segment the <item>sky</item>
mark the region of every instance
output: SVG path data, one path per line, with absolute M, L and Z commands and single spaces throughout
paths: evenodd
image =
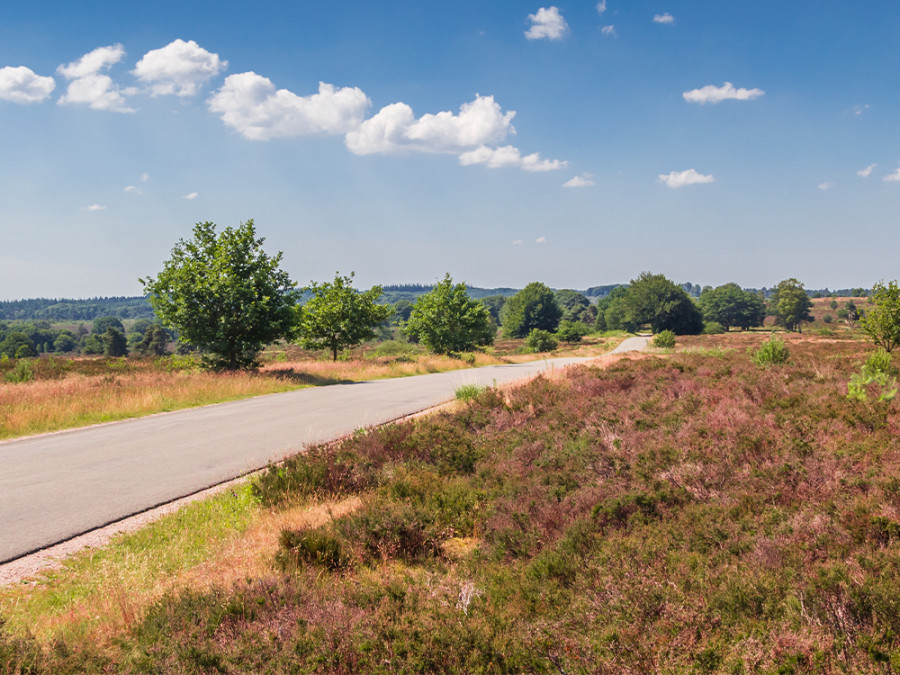
M 389 1 L 123 2 L 21 0 L 3 7 L 0 37 L 0 299 L 138 295 L 141 278 L 158 274 L 177 240 L 190 237 L 195 222 L 212 221 L 222 228 L 252 219 L 269 252 L 283 251 L 282 265 L 300 285 L 355 271 L 357 285 L 434 282 L 445 275 L 481 287 L 521 287 L 532 281 L 576 289 L 627 281 L 648 270 L 676 281 L 760 288 L 793 276 L 811 288 L 868 286 L 900 276 L 900 3 L 890 0 L 855 3 L 814 0 L 726 2 L 719 0 L 618 0 L 546 3 L 511 0 L 436 2 Z

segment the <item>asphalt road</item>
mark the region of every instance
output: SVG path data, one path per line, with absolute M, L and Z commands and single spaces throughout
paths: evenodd
M 0 443 L 0 564 L 252 471 L 300 451 L 305 446 L 338 438 L 359 428 L 379 424 L 432 407 L 453 398 L 456 389 L 464 384 L 491 385 L 527 378 L 546 370 L 583 362 L 584 358 L 562 358 L 393 379 L 311 388 L 9 441 Z M 615 351 L 643 349 L 647 338 L 628 338 Z

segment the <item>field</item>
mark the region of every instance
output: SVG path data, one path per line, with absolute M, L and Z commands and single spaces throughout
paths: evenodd
M 75 556 L 61 571 L 0 591 L 0 662 L 7 672 L 214 672 L 885 673 L 900 671 L 900 418 L 896 402 L 848 400 L 847 382 L 872 348 L 843 331 L 835 335 L 786 335 L 789 362 L 759 369 L 748 354 L 768 336 L 759 332 L 680 338 L 676 350 L 626 358 L 543 377 L 517 389 L 485 391 L 451 411 L 359 434 L 346 442 L 316 448 L 259 478 L 248 488 L 190 508 L 104 549 Z

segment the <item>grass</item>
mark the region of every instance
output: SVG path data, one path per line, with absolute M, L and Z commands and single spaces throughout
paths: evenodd
M 155 359 L 115 359 L 101 358 L 69 359 L 56 357 L 3 363 L 3 374 L 15 373 L 19 363 L 29 364 L 31 379 L 26 382 L 9 382 L 0 377 L 0 440 L 12 438 L 279 392 L 310 386 L 424 374 L 494 364 L 530 360 L 535 356 L 511 354 L 521 341 L 484 352 L 478 352 L 465 359 L 426 354 L 419 346 L 395 343 L 386 347 L 372 346 L 350 352 L 347 360 L 321 360 L 316 353 L 303 352 L 294 348 L 268 354 L 264 366 L 257 372 L 218 373 L 200 371 L 190 357 L 166 357 Z M 596 339 L 584 347 L 559 353 L 564 355 L 601 353 L 614 346 L 615 340 Z

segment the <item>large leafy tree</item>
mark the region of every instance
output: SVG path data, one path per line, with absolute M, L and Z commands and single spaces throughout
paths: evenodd
M 795 330 L 802 333 L 802 323 L 813 321 L 810 311 L 812 307 L 812 302 L 804 288 L 803 284 L 793 277 L 782 281 L 776 286 L 770 298 L 770 306 L 776 318 L 776 323 L 784 326 L 789 330 Z
M 258 238 L 251 219 L 236 228 L 227 227 L 218 234 L 214 223 L 205 222 L 195 225 L 192 239 L 178 241 L 158 276 L 140 280 L 151 304 L 163 324 L 177 332 L 181 340 L 202 350 L 204 364 L 210 368 L 230 370 L 255 367 L 259 353 L 265 345 L 289 335 L 296 321 L 296 304 L 298 297 L 295 284 L 279 266 L 282 252 L 270 257 L 262 248 L 264 238 Z
M 891 281 L 886 285 L 882 282 L 876 283 L 873 288 L 870 307 L 866 309 L 860 320 L 861 326 L 871 338 L 874 343 L 882 347 L 889 352 L 900 346 L 900 289 L 896 281 Z
M 692 299 L 683 288 L 662 275 L 644 272 L 636 279 L 631 281 L 621 299 L 622 325 L 631 330 L 648 323 L 655 334 L 668 329 L 677 334 L 699 334 L 703 328 L 701 312 Z
M 488 309 L 480 302 L 469 297 L 464 282 L 454 285 L 448 273 L 444 279 L 436 284 L 433 289 L 416 300 L 405 329 L 408 336 L 419 341 L 435 353 L 444 353 L 470 351 L 476 346 L 489 344 L 493 342 L 495 332 Z
M 312 298 L 302 307 L 299 328 L 299 339 L 306 348 L 330 350 L 336 362 L 339 351 L 375 337 L 374 327 L 389 319 L 394 312 L 394 306 L 377 304 L 382 292 L 381 286 L 375 286 L 361 293 L 352 287 L 354 272 L 349 277 L 336 274 L 333 282 L 312 283 L 305 289 L 312 293 Z
M 507 300 L 501 311 L 501 320 L 504 336 L 512 338 L 524 338 L 535 328 L 551 332 L 555 332 L 562 317 L 563 313 L 552 290 L 540 282 L 533 282 Z
M 563 312 L 561 321 L 593 323 L 595 319 L 596 313 L 587 297 L 577 291 L 569 289 L 562 289 L 555 291 L 554 296 L 557 303 Z
M 699 305 L 705 320 L 718 322 L 727 330 L 734 325 L 746 330 L 754 326 L 762 325 L 765 318 L 765 304 L 756 294 L 742 289 L 735 283 L 728 283 L 716 288 L 705 288 L 699 298 Z

